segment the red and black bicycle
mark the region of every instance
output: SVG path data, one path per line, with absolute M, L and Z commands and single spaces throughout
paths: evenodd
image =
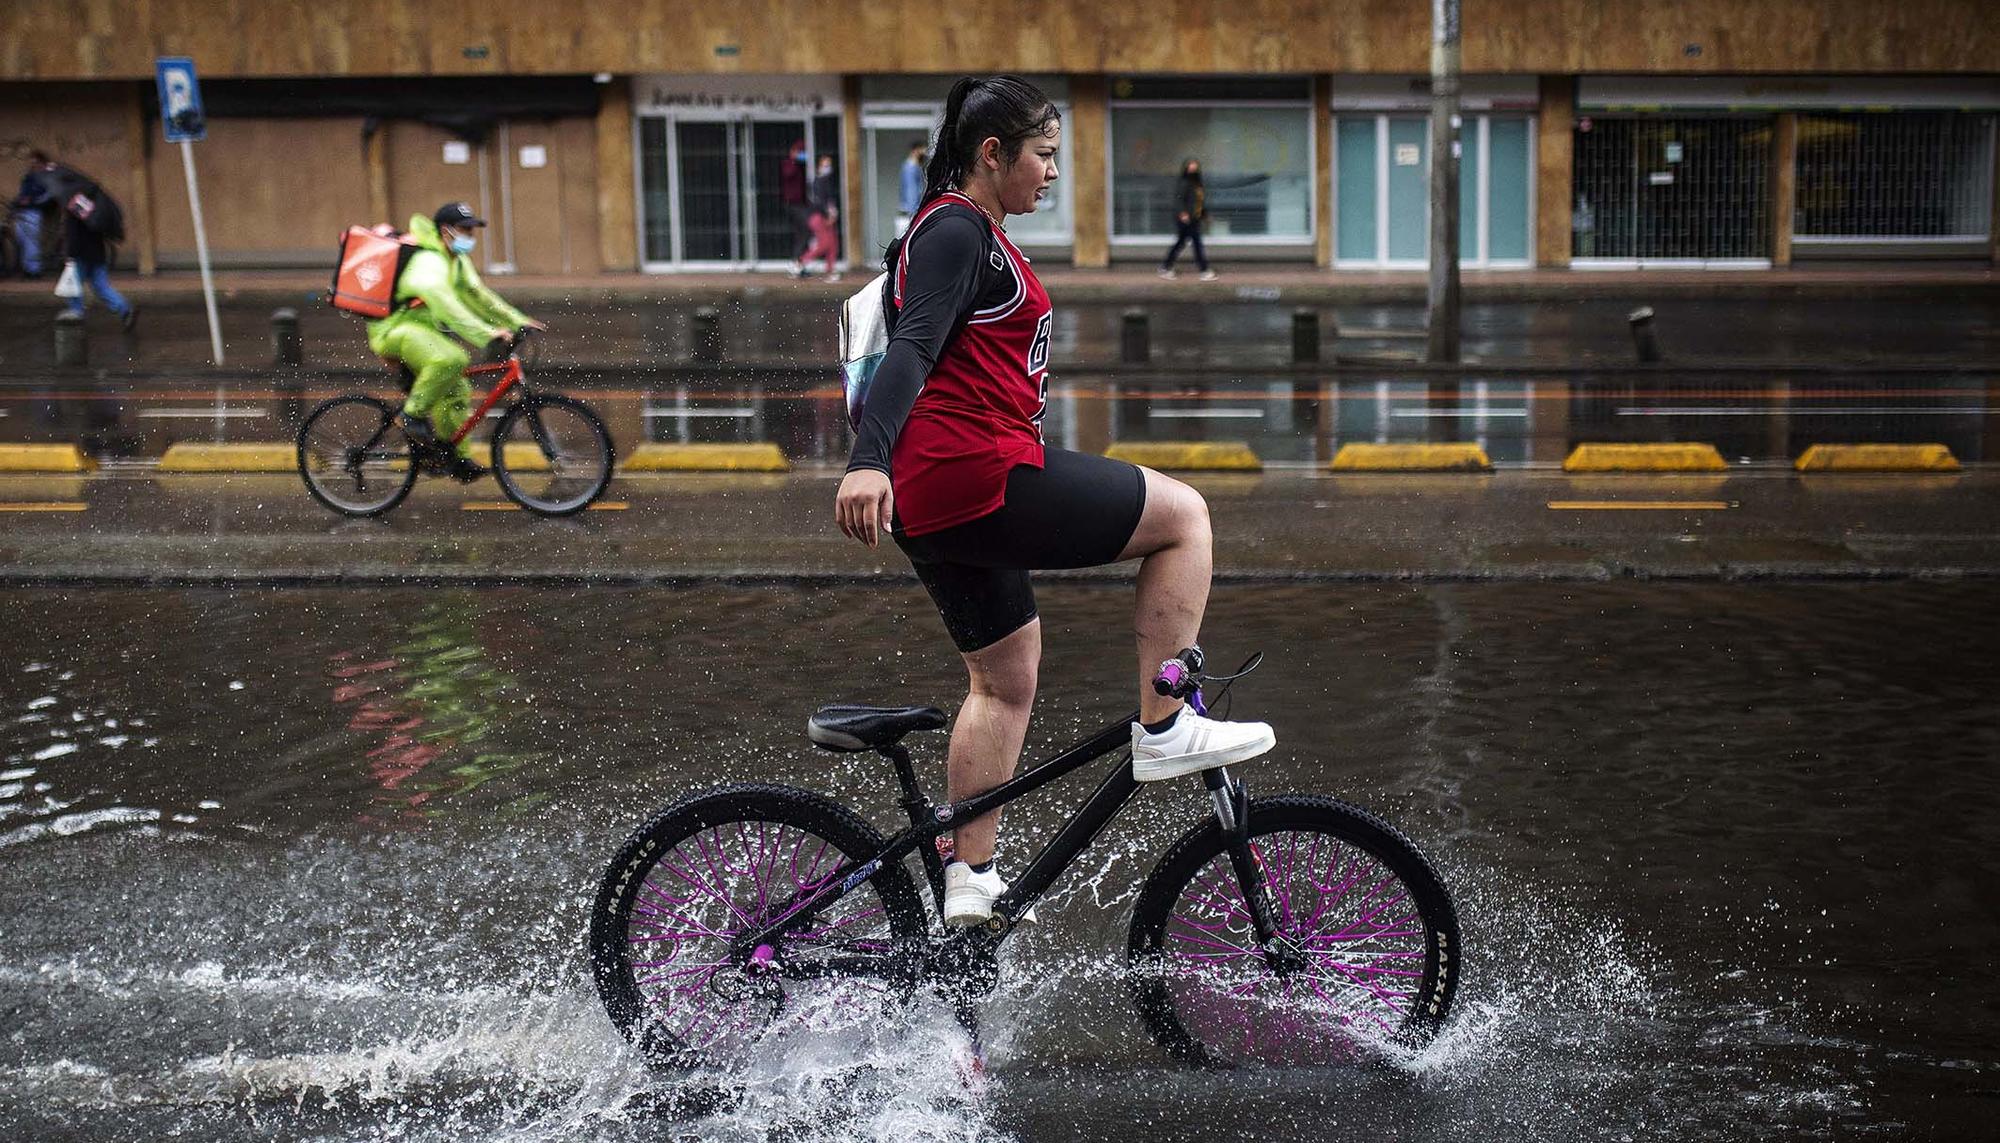
M 468 368 L 469 379 L 492 378 L 492 387 L 451 440 L 417 439 L 405 432 L 399 406 L 359 392 L 332 398 L 313 408 L 296 438 L 298 471 L 314 498 L 332 510 L 353 517 L 371 517 L 390 511 L 408 495 L 419 473 L 442 474 L 449 469 L 456 446 L 504 402 L 491 438 L 491 470 L 506 496 L 528 511 L 547 516 L 566 516 L 585 510 L 608 487 L 615 459 L 612 438 L 599 416 L 580 400 L 530 387 L 521 351 L 530 329 L 517 334 L 514 351 L 503 361 Z

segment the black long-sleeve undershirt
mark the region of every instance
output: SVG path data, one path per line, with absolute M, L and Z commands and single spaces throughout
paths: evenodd
M 942 207 L 911 236 L 903 300 L 886 353 L 870 383 L 847 470 L 874 469 L 888 474 L 895 441 L 944 347 L 977 308 L 990 275 L 986 271 L 990 231 L 984 218 L 971 208 L 955 205 Z

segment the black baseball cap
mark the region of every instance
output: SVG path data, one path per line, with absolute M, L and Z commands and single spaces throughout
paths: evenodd
M 442 226 L 451 226 L 458 229 L 467 229 L 487 226 L 487 222 L 477 216 L 469 204 L 461 201 L 450 203 L 438 209 L 432 218 L 435 225 Z

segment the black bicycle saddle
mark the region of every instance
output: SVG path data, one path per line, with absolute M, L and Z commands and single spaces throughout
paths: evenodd
M 821 708 L 808 720 L 808 736 L 817 746 L 838 751 L 857 751 L 882 748 L 894 744 L 910 732 L 942 728 L 947 720 L 943 712 L 934 707 L 882 707 L 846 704 L 836 704 Z

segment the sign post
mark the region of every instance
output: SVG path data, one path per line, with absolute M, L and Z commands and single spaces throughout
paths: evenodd
M 192 153 L 192 142 L 205 139 L 205 121 L 194 63 L 187 57 L 161 57 L 156 60 L 156 75 L 164 134 L 167 142 L 181 145 L 211 340 L 213 360 L 217 366 L 225 363 L 201 204 Z

